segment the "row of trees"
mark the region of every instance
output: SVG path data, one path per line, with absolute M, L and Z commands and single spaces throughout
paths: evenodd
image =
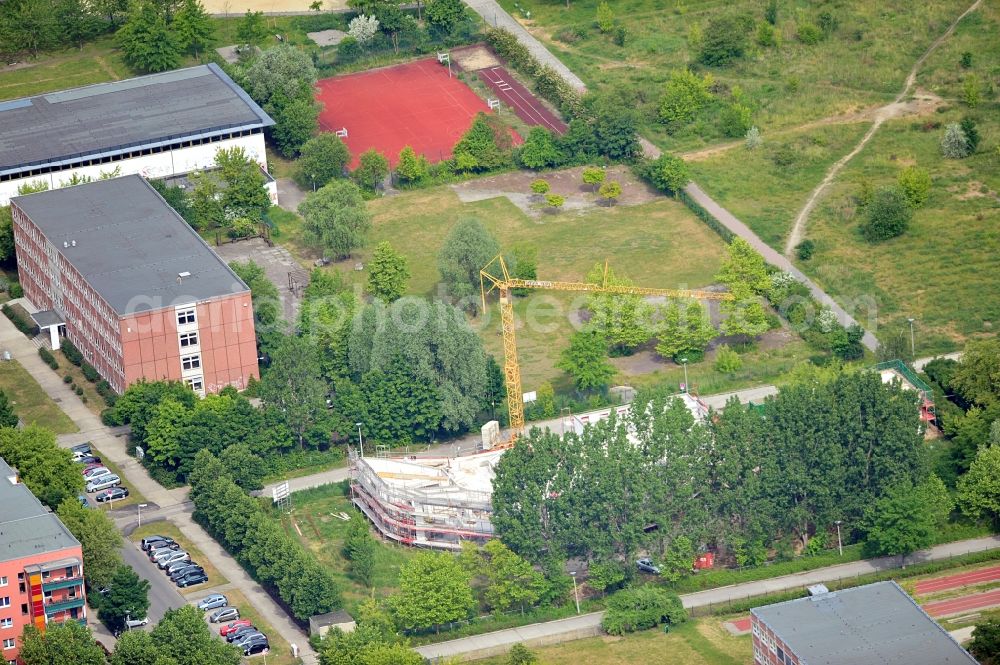
M 305 621 L 311 616 L 328 612 L 341 607 L 342 602 L 339 587 L 329 572 L 273 519 L 266 514 L 260 504 L 246 494 L 230 475 L 228 467 L 208 450 L 202 450 L 196 455 L 194 468 L 189 477 L 191 488 L 190 495 L 196 510 L 195 516 L 214 534 L 253 576 L 266 586 L 274 590 L 299 621 Z
M 177 68 L 187 53 L 196 56 L 207 48 L 214 38 L 214 27 L 200 0 L 138 0 L 128 5 L 125 23 L 116 31 L 116 40 L 127 64 L 140 73 L 155 73 Z
M 932 511 L 922 524 L 941 518 L 941 506 L 916 499 L 935 495 L 940 482 L 931 476 L 921 435 L 914 394 L 894 385 L 884 385 L 877 374 L 865 372 L 822 379 L 816 377 L 788 387 L 765 405 L 766 418 L 757 410 L 735 403 L 707 422 L 696 422 L 683 403 L 660 392 L 640 395 L 627 417 L 602 421 L 579 435 L 532 431 L 523 444 L 508 452 L 498 465 L 494 490 L 494 524 L 505 543 L 528 559 L 538 561 L 539 553 L 623 563 L 645 548 L 668 558 L 680 571 L 689 570 L 696 546 L 708 545 L 731 554 L 740 564 L 761 563 L 774 542 L 784 541 L 796 549 L 807 548 L 814 535 L 822 536 L 839 519 L 861 534 L 886 527 L 872 508 L 887 498 L 907 498 L 910 512 Z M 881 553 L 894 549 L 880 539 Z
M 89 2 L 82 0 L 56 0 L 47 3 L 30 0 L 14 0 L 0 4 L 0 53 L 7 57 L 13 57 L 20 53 L 29 53 L 36 57 L 40 51 L 69 46 L 81 47 L 85 42 L 116 27 L 126 12 L 127 4 L 124 0 L 96 0 Z

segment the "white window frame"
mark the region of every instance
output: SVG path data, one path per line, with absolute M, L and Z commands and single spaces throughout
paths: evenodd
M 200 354 L 194 354 L 181 357 L 181 365 L 182 371 L 191 371 L 201 369 L 201 358 Z
M 11 604 L 9 595 L 4 597 L 0 597 L 0 608 L 5 608 L 10 607 Z
M 181 333 L 180 332 L 179 339 L 180 348 L 190 348 L 199 346 L 199 342 L 198 331 Z
M 8 650 L 16 648 L 16 643 L 15 638 L 5 638 L 3 641 L 3 649 Z
M 176 318 L 178 327 L 188 326 L 197 324 L 197 319 L 196 308 L 193 307 L 176 310 Z
M 13 619 L 10 617 L 0 618 L 0 629 L 5 629 L 13 627 Z
M 8 577 L 6 576 L 0 576 L 0 587 L 4 587 L 8 586 L 9 582 Z

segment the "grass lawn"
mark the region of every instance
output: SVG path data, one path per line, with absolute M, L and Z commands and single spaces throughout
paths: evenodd
M 65 357 L 61 351 L 52 352 L 59 364 L 58 370 L 54 370 L 60 377 L 71 376 L 75 385 L 83 390 L 81 398 L 90 411 L 99 416 L 103 410 L 108 407 L 104 399 L 96 390 L 96 384 L 89 381 L 85 378 L 80 367 L 74 365 Z
M 780 3 L 776 30 L 780 39 L 779 47 L 760 47 L 751 35 L 749 54 L 727 67 L 703 67 L 697 64 L 698 49 L 688 45 L 692 29 L 704 33 L 712 18 L 732 12 L 745 12 L 753 18 L 755 31 L 763 21 L 762 3 L 752 0 L 725 2 L 721 0 L 620 0 L 610 3 L 617 21 L 629 32 L 624 47 L 615 44 L 610 34 L 601 34 L 595 24 L 597 0 L 576 0 L 569 4 L 544 0 L 501 0 L 501 4 L 525 25 L 594 90 L 615 90 L 641 112 L 644 134 L 664 148 L 684 150 L 722 140 L 717 114 L 705 114 L 670 135 L 657 119 L 660 95 L 671 71 L 689 66 L 712 72 L 720 98 L 728 103 L 736 88 L 754 112 L 753 121 L 764 133 L 890 101 L 900 90 L 911 65 L 970 3 L 962 0 L 918 4 L 897 0 L 874 3 L 850 0 L 828 7 L 801 0 Z M 818 23 L 821 9 L 830 11 L 836 25 L 828 37 L 809 47 L 795 37 L 800 23 Z
M 65 434 L 79 431 L 77 427 L 35 380 L 16 360 L 0 363 L 0 388 L 10 400 L 17 414 L 25 424 L 34 423 L 51 430 L 56 434 Z
M 349 529 L 349 524 L 331 515 L 342 511 L 350 515 L 352 520 L 365 519 L 351 504 L 343 484 L 334 484 L 293 494 L 294 513 L 282 516 L 282 522 L 288 534 L 299 537 L 304 546 L 313 552 L 321 563 L 330 570 L 343 588 L 348 611 L 352 611 L 355 606 L 371 596 L 372 591 L 357 583 L 349 574 L 349 562 L 342 554 L 342 546 Z M 377 540 L 374 580 L 374 592 L 377 597 L 383 597 L 397 589 L 398 572 L 401 565 L 416 554 L 417 550 Z M 302 531 L 300 537 L 292 522 Z
M 182 549 L 190 554 L 191 560 L 203 567 L 209 579 L 206 583 L 178 590 L 183 595 L 197 594 L 201 590 L 227 584 L 228 580 L 220 574 L 209 559 L 197 548 L 191 542 L 176 526 L 168 521 L 161 520 L 144 524 L 129 535 L 130 539 L 134 542 L 138 542 L 144 537 L 152 535 L 160 535 L 172 538 L 180 545 Z
M 255 627 L 268 637 L 269 649 L 266 656 L 256 655 L 246 659 L 242 662 L 266 662 L 272 665 L 294 665 L 302 662 L 301 659 L 292 657 L 290 645 L 282 638 L 280 634 L 261 618 L 259 614 L 242 592 L 235 589 L 230 589 L 222 592 L 229 601 L 229 605 L 238 607 L 241 618 L 250 619 Z M 223 624 L 209 624 L 212 633 L 218 635 L 218 630 Z
M 621 637 L 601 636 L 533 649 L 540 663 L 547 665 L 576 665 L 580 663 L 607 665 L 748 665 L 753 662 L 751 639 L 749 635 L 736 637 L 729 634 L 722 626 L 722 621 L 717 616 L 690 621 L 665 633 L 662 629 L 654 629 Z M 502 665 L 507 662 L 506 656 L 477 661 L 485 665 Z

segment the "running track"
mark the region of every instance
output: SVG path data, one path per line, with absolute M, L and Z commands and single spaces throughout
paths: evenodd
M 543 127 L 557 134 L 564 134 L 568 129 L 567 125 L 558 118 L 539 101 L 503 67 L 491 67 L 484 69 L 478 70 L 477 74 L 519 118 L 529 125 Z
M 923 609 L 932 617 L 938 617 L 962 613 L 967 611 L 994 607 L 1000 605 L 1000 588 L 988 592 L 952 599 L 929 603 L 922 605 Z
M 1000 579 L 1000 566 L 993 567 L 945 577 L 923 581 L 916 584 L 915 589 L 916 594 L 924 594 L 953 589 L 993 581 Z

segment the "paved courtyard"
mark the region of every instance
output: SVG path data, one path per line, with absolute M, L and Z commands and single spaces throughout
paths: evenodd
M 263 268 L 267 276 L 277 289 L 283 314 L 286 322 L 293 323 L 297 320 L 301 299 L 301 290 L 297 289 L 297 294 L 290 289 L 290 274 L 304 287 L 308 281 L 308 273 L 292 256 L 287 249 L 278 245 L 271 247 L 260 237 L 228 244 L 213 247 L 217 254 L 228 263 L 234 261 L 244 262 L 251 260 Z

